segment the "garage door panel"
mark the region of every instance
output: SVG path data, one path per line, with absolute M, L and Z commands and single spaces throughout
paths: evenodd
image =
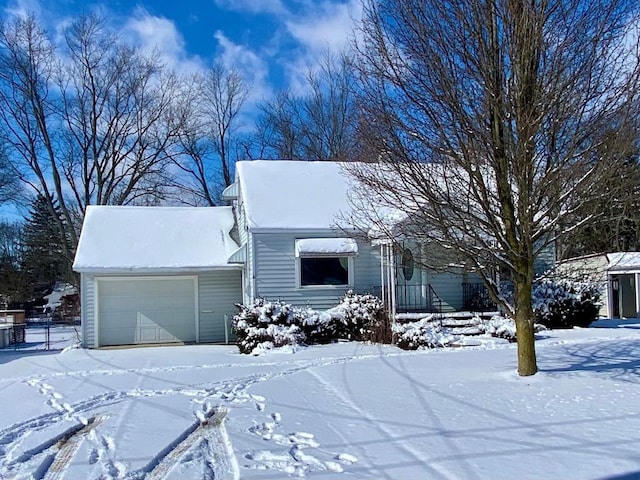
M 179 341 L 190 342 L 196 340 L 195 327 L 195 281 L 191 278 L 172 278 L 166 279 L 109 280 L 99 282 L 99 340 L 101 345 L 172 342 Z

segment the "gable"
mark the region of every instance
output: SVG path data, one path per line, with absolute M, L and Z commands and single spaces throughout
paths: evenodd
M 298 229 L 327 230 L 336 227 L 341 217 L 351 211 L 348 196 L 352 181 L 342 169 L 341 164 L 336 162 L 274 161 L 257 160 L 239 162 L 236 166 L 237 177 L 240 187 L 240 195 L 245 210 L 247 225 L 252 230 L 261 229 L 282 230 Z

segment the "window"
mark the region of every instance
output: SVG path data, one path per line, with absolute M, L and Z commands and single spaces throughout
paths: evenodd
M 333 285 L 340 286 L 349 284 L 349 257 L 302 257 L 300 260 L 300 286 L 318 286 Z
M 414 258 L 412 252 L 408 249 L 404 249 L 401 260 L 402 264 L 402 270 L 404 277 L 406 281 L 410 281 L 413 276 L 414 270 Z
M 314 286 L 346 286 L 352 284 L 352 267 L 353 257 L 358 254 L 358 245 L 354 239 L 329 237 L 331 238 L 311 238 L 295 240 L 295 255 L 297 259 L 297 267 L 298 283 L 299 287 Z

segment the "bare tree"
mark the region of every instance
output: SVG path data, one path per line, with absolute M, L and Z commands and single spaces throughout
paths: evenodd
M 98 17 L 80 17 L 64 33 L 64 41 L 57 47 L 33 17 L 22 18 L 3 24 L 0 30 L 0 131 L 13 165 L 20 171 L 22 179 L 48 203 L 51 218 L 65 243 L 65 256 L 71 261 L 78 239 L 78 232 L 87 204 L 125 204 L 135 202 L 151 202 L 162 194 L 164 170 L 180 127 L 171 117 L 175 78 L 164 74 L 160 58 L 143 54 L 114 35 Z
M 16 201 L 20 196 L 21 189 L 20 178 L 20 174 L 14 167 L 4 150 L 0 149 L 0 204 L 1 204 L 11 201 Z
M 217 197 L 221 190 L 233 182 L 233 168 L 236 158 L 236 149 L 240 135 L 239 130 L 242 126 L 240 122 L 240 114 L 249 94 L 249 87 L 238 71 L 225 69 L 222 65 L 215 65 L 203 74 L 198 74 L 192 77 L 183 90 L 181 100 L 183 107 L 181 114 L 184 118 L 184 126 L 180 135 L 180 150 L 182 154 L 176 157 L 176 165 L 188 175 L 188 183 L 181 186 L 211 207 L 217 203 Z
M 612 153 L 603 152 L 601 130 L 615 118 L 621 127 L 637 114 L 632 101 L 638 86 L 637 29 L 637 3 L 625 0 L 365 0 L 358 49 L 362 83 L 362 136 L 371 158 L 379 161 L 350 169 L 366 187 L 360 194 L 360 202 L 374 195 L 394 211 L 396 235 L 403 234 L 446 249 L 453 263 L 474 269 L 482 276 L 492 298 L 516 320 L 519 375 L 533 375 L 537 370 L 533 326 L 532 295 L 535 257 L 564 230 L 577 227 L 566 222 L 574 213 L 599 195 L 612 195 L 597 188 L 604 179 L 611 178 Z M 493 273 L 498 270 L 515 286 L 512 300 L 503 295 Z
M 156 55 L 147 56 L 119 40 L 117 36 L 106 28 L 102 20 L 94 16 L 86 16 L 72 24 L 65 33 L 67 59 L 61 61 L 58 79 L 61 107 L 60 114 L 64 124 L 61 130 L 61 150 L 58 163 L 73 193 L 73 202 L 82 213 L 88 204 L 125 204 L 162 195 L 162 174 L 168 164 L 168 151 L 176 142 L 180 126 L 171 119 L 173 95 L 177 87 L 177 80 L 173 75 L 163 74 L 161 60 Z
M 259 133 L 271 156 L 282 159 L 309 160 L 334 160 L 347 161 L 353 159 L 357 145 L 356 132 L 357 118 L 355 104 L 355 72 L 352 58 L 345 53 L 338 56 L 327 53 L 321 60 L 317 67 L 308 72 L 305 85 L 308 90 L 298 94 L 288 91 L 282 91 L 274 99 L 263 106 L 263 114 L 258 123 Z

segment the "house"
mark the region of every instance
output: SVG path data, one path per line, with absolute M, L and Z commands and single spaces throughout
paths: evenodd
M 409 241 L 398 247 L 398 242 L 358 235 L 348 220 L 357 212 L 349 199 L 354 182 L 337 162 L 246 161 L 237 163 L 235 182 L 222 193 L 230 207 L 88 207 L 73 268 L 81 274 L 82 327 L 85 347 L 126 344 L 169 342 L 221 342 L 228 339 L 230 318 L 236 311 L 234 303 L 250 304 L 258 297 L 321 309 L 332 307 L 350 290 L 381 295 L 394 311 L 453 311 L 467 308 L 482 288 L 478 276 L 462 270 L 447 273 L 418 269 L 420 256 L 432 254 L 429 248 Z
M 599 284 L 602 304 L 598 315 L 607 318 L 640 318 L 640 252 L 615 252 L 610 253 L 595 254 L 572 258 L 559 263 L 557 269 L 575 277 L 586 277 Z

